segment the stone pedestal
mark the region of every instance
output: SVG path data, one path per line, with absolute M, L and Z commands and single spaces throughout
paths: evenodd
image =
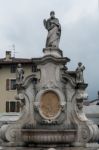
M 44 48 L 43 50 L 44 56 L 49 55 L 51 55 L 57 57 L 62 57 L 63 55 L 62 50 L 58 49 L 53 47 L 54 48 Z

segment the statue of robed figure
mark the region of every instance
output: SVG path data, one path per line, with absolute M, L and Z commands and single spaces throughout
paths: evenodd
M 50 18 L 47 20 L 44 19 L 44 25 L 47 30 L 48 30 L 48 34 L 46 42 L 46 48 L 50 47 L 50 48 L 54 47 L 55 48 L 59 48 L 59 44 L 61 33 L 61 26 L 58 19 L 56 18 L 55 17 L 55 13 L 56 12 L 52 11 L 50 13 Z

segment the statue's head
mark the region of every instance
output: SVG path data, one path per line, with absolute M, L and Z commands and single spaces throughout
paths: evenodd
M 21 68 L 23 66 L 20 64 L 18 64 L 18 68 Z
M 82 66 L 82 63 L 80 62 L 79 61 L 78 66 Z
M 51 18 L 55 18 L 55 13 L 56 12 L 52 11 L 50 13 Z

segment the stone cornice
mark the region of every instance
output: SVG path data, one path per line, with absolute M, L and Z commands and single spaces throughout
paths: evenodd
M 68 61 L 69 63 L 70 59 L 66 57 L 60 57 L 62 58 L 58 57 L 60 58 L 56 57 L 55 57 L 51 55 L 48 55 L 40 58 L 32 59 L 33 61 L 33 63 L 40 64 L 45 64 L 49 62 L 52 62 L 56 64 L 64 64 L 65 65 Z

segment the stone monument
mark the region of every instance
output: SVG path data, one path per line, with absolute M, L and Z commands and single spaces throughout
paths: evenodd
M 55 14 L 53 11 L 50 13 L 51 17 L 47 20 L 48 21 L 44 20 L 44 27 L 48 30 L 48 34 L 46 42 L 46 46 L 43 51 L 44 52 L 44 56 L 40 58 L 33 59 L 33 63 L 37 68 L 35 72 L 25 78 L 23 78 L 24 71 L 21 65 L 18 65 L 16 76 L 17 81 L 17 94 L 15 97 L 18 102 L 19 100 L 22 110 L 20 117 L 14 124 L 3 125 L 0 130 L 0 135 L 1 139 L 5 142 L 7 146 L 19 146 L 32 144 L 33 147 L 48 147 L 48 148 L 52 147 L 63 146 L 65 147 L 67 144 L 71 146 L 85 146 L 87 143 L 97 141 L 99 138 L 99 131 L 97 126 L 91 121 L 87 119 L 83 111 L 83 100 L 87 99 L 87 95 L 86 91 L 88 84 L 84 82 L 83 72 L 85 68 L 80 62 L 77 68 L 75 71 L 69 71 L 67 68 L 67 63 L 71 60 L 68 58 L 63 56 L 62 52 L 59 48 L 59 42 L 61 34 L 61 26 L 57 18 L 55 18 Z M 20 71 L 21 71 L 21 75 L 19 76 Z

